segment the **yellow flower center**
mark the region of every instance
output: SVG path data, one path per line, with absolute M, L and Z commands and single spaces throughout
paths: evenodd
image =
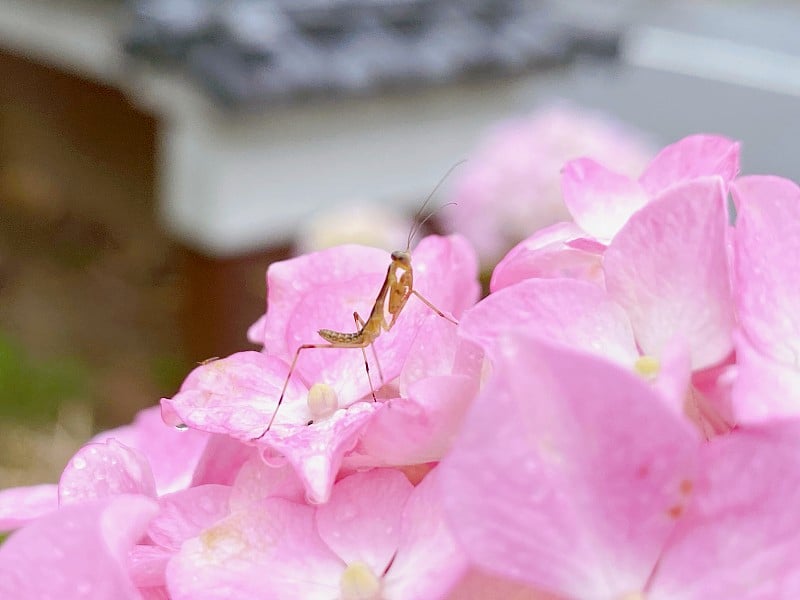
M 660 371 L 660 361 L 655 357 L 648 355 L 643 355 L 636 360 L 634 364 L 634 370 L 641 376 L 646 379 L 651 380 L 656 378 Z
M 380 579 L 377 578 L 368 565 L 362 562 L 355 562 L 347 566 L 340 579 L 341 600 L 379 600 L 381 584 Z
M 314 383 L 308 392 L 307 401 L 309 409 L 315 421 L 326 418 L 334 413 L 338 407 L 338 398 L 334 389 L 329 385 L 322 383 Z

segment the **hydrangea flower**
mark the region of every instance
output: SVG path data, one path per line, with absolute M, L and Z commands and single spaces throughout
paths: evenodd
M 568 214 L 560 191 L 559 172 L 567 161 L 585 156 L 601 159 L 623 173 L 632 175 L 639 172 L 653 155 L 653 148 L 641 133 L 612 120 L 608 116 L 565 104 L 543 107 L 529 115 L 508 120 L 494 127 L 487 135 L 469 161 L 456 175 L 450 199 L 458 203 L 458 208 L 443 215 L 446 230 L 463 234 L 474 244 L 484 269 L 494 265 L 508 249 L 537 230 L 567 218 Z
M 727 246 L 728 222 L 723 180 L 719 177 L 702 177 L 672 185 L 632 215 L 606 248 L 597 266 L 603 277 L 589 281 L 567 277 L 529 277 L 496 291 L 466 313 L 462 323 L 462 332 L 489 349 L 500 339 L 500 332 L 520 325 L 542 337 L 601 355 L 668 386 L 683 386 L 679 391 L 689 395 L 688 409 L 699 413 L 697 419 L 709 434 L 731 428 L 731 417 L 726 387 L 716 385 L 725 372 L 715 372 L 716 378 L 709 376 L 709 370 L 725 363 L 733 349 L 734 308 L 731 296 Z M 683 374 L 687 360 L 694 375 L 690 389 Z
M 800 232 L 800 187 L 786 180 L 767 176 L 736 178 L 739 144 L 716 136 L 692 136 L 664 149 L 636 181 L 611 172 L 591 161 L 577 160 L 564 170 L 565 196 L 574 219 L 533 233 L 495 269 L 491 295 L 477 303 L 477 259 L 470 245 L 460 236 L 424 238 L 413 252 L 414 287 L 460 323 L 449 323 L 414 298 L 374 346 L 384 379 L 375 378 L 373 399 L 362 353 L 352 349 L 309 350 L 301 353 L 273 428 L 265 432 L 299 345 L 316 341 L 319 327 L 354 331 L 353 309 L 366 316 L 390 261 L 386 252 L 349 244 L 275 264 L 268 271 L 268 311 L 248 332 L 264 349 L 238 353 L 197 366 L 174 397 L 140 413 L 131 425 L 99 434 L 69 460 L 58 484 L 0 491 L 0 531 L 13 531 L 0 548 L 0 596 L 17 598 L 242 599 L 441 600 L 596 598 L 796 598 L 800 593 L 800 515 L 800 418 L 798 408 L 798 290 L 792 267 Z M 731 226 L 726 203 L 731 189 L 739 219 Z
M 502 350 L 494 358 L 495 374 L 471 409 L 457 445 L 440 465 L 446 496 L 444 505 L 455 535 L 470 558 L 487 571 L 525 583 L 564 598 L 793 598 L 800 592 L 800 572 L 795 559 L 800 546 L 800 516 L 795 509 L 800 490 L 800 422 L 780 423 L 770 427 L 737 431 L 704 444 L 688 422 L 640 378 L 613 363 L 520 333 L 509 332 L 501 341 Z
M 175 398 L 162 400 L 165 420 L 212 433 L 229 435 L 241 442 L 257 445 L 277 460 L 288 460 L 297 470 L 313 502 L 326 502 L 344 457 L 364 438 L 353 459 L 360 467 L 397 463 L 397 453 L 404 453 L 402 465 L 439 460 L 462 411 L 443 411 L 426 397 L 424 378 L 454 377 L 453 389 L 458 392 L 451 402 L 464 406 L 478 388 L 469 381 L 477 377 L 480 366 L 467 346 L 457 339 L 454 325 L 442 319 L 416 298 L 410 299 L 393 330 L 383 333 L 373 346 L 387 385 L 377 393 L 388 402 L 371 403 L 370 385 L 361 351 L 331 348 L 302 352 L 272 430 L 263 434 L 274 411 L 294 355 L 300 344 L 317 341 L 320 326 L 343 331 L 354 331 L 355 325 L 345 306 L 367 316 L 391 260 L 385 251 L 357 246 L 342 246 L 271 265 L 268 274 L 268 311 L 258 327 L 265 352 L 244 352 L 200 366 L 191 373 Z M 478 298 L 477 267 L 474 254 L 462 238 L 433 236 L 423 239 L 413 253 L 414 286 L 439 308 L 458 316 Z M 409 433 L 403 424 L 416 428 L 417 444 L 403 449 L 403 438 L 367 433 L 374 417 L 377 429 Z M 408 356 L 428 356 L 426 369 L 412 369 Z M 433 447 L 421 448 L 422 437 Z
M 499 262 L 492 275 L 491 290 L 495 290 L 528 277 L 587 277 L 598 280 L 593 264 L 600 261 L 605 248 L 635 213 L 669 190 L 671 186 L 706 176 L 720 176 L 725 189 L 739 171 L 739 144 L 721 136 L 693 135 L 682 139 L 664 148 L 647 166 L 638 179 L 632 179 L 622 172 L 614 171 L 589 158 L 578 158 L 567 163 L 562 170 L 561 183 L 566 205 L 572 220 L 555 227 L 546 239 L 542 239 L 543 232 L 536 232 L 521 242 Z M 667 228 L 671 225 L 670 220 L 659 221 Z

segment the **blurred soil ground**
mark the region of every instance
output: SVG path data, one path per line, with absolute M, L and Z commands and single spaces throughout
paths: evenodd
M 127 422 L 138 409 L 156 403 L 162 395 L 172 394 L 192 365 L 183 350 L 179 315 L 185 287 L 180 276 L 181 253 L 158 228 L 153 217 L 156 182 L 156 123 L 116 91 L 0 54 L 0 79 L 14 84 L 0 88 L 0 487 L 56 480 L 68 456 L 96 430 Z

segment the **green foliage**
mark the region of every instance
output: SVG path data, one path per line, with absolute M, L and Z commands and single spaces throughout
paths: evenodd
M 34 362 L 21 347 L 6 335 L 0 334 L 0 419 L 7 418 L 28 422 L 41 423 L 50 422 L 56 419 L 59 406 L 65 401 L 85 399 L 89 392 L 89 377 L 85 366 L 75 359 L 65 358 Z
M 163 394 L 170 394 L 176 392 L 189 371 L 194 367 L 182 357 L 177 355 L 163 354 L 152 359 L 150 367 L 150 372 L 152 379 Z

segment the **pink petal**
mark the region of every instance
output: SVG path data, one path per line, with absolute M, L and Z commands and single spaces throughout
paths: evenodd
M 544 343 L 524 334 L 508 335 L 493 375 L 472 407 L 456 446 L 441 464 L 447 516 L 457 538 L 476 564 L 489 572 L 571 597 L 620 597 L 643 586 L 675 524 L 675 514 L 685 504 L 687 488 L 693 480 L 698 439 L 688 422 L 662 403 L 661 395 L 635 374 L 596 357 Z
M 253 344 L 261 346 L 264 342 L 265 337 L 266 313 L 257 319 L 248 329 L 247 334 L 247 340 Z
M 184 382 L 179 393 L 171 399 L 162 399 L 162 411 L 165 420 L 174 424 L 181 423 L 202 431 L 227 434 L 241 441 L 250 441 L 263 433 L 274 411 L 288 372 L 288 366 L 280 359 L 257 352 L 247 350 L 200 366 L 191 372 Z M 306 389 L 292 377 L 275 421 L 276 425 L 287 423 L 306 423 L 310 417 L 306 401 Z
M 742 328 L 754 347 L 765 355 L 790 366 L 797 367 L 800 356 L 800 280 L 797 276 L 798 258 L 800 254 L 800 187 L 788 180 L 776 177 L 755 176 L 738 179 L 731 189 L 738 209 L 734 237 L 736 304 Z
M 699 177 L 717 175 L 721 177 L 726 185 L 739 173 L 739 164 L 740 144 L 721 136 L 709 135 L 690 135 L 666 147 L 653 159 L 640 178 L 639 181 L 649 196 L 653 197 L 675 184 Z
M 717 177 L 700 179 L 673 186 L 634 215 L 612 241 L 603 258 L 608 294 L 626 310 L 633 326 L 637 341 L 645 354 L 659 357 L 670 338 L 679 337 L 688 343 L 691 352 L 693 368 L 700 369 L 722 361 L 732 350 L 733 315 L 725 245 L 727 214 L 722 180 Z
M 389 570 L 384 577 L 383 594 L 386 600 L 427 599 L 443 598 L 468 569 L 467 557 L 458 545 L 444 519 L 442 504 L 441 480 L 438 469 L 434 469 L 412 492 L 403 511 L 399 547 Z
M 251 504 L 259 502 L 268 497 L 279 497 L 300 502 L 304 502 L 305 490 L 303 484 L 290 464 L 277 467 L 267 465 L 259 456 L 255 456 L 243 464 L 237 475 L 230 497 L 231 511 L 245 509 Z
M 148 587 L 146 588 L 140 588 L 140 592 L 143 600 L 171 600 L 168 591 L 165 587 Z
M 431 314 L 418 334 L 410 348 L 398 382 L 401 395 L 405 396 L 409 387 L 419 381 L 428 377 L 440 375 L 462 374 L 471 377 L 479 377 L 482 366 L 483 358 L 480 348 L 460 336 L 458 327 L 435 314 Z
M 609 241 L 627 221 L 629 217 L 647 203 L 649 198 L 640 184 L 624 175 L 618 174 L 589 158 L 581 158 L 568 162 L 562 170 L 561 184 L 566 205 L 577 225 L 594 237 Z
M 79 598 L 88 600 L 131 599 L 140 598 L 127 572 L 127 554 L 144 531 L 148 521 L 158 510 L 153 500 L 140 496 L 118 496 L 65 507 L 48 514 L 13 534 L 0 548 L 0 597 L 12 599 Z
M 653 383 L 654 387 L 662 393 L 662 398 L 679 414 L 684 414 L 684 402 L 690 387 L 692 373 L 688 347 L 682 340 L 675 338 L 668 342 L 662 354 L 658 359 L 660 367 L 656 378 Z
M 800 422 L 791 421 L 763 427 L 736 431 L 729 435 L 716 438 L 702 448 L 703 471 L 695 486 L 694 498 L 666 550 L 658 568 L 652 590 L 647 593 L 647 598 L 725 598 L 748 599 L 800 597 L 800 574 L 797 567 L 797 557 L 800 552 L 800 513 L 797 509 L 800 498 Z
M 174 549 L 168 549 L 161 546 L 139 544 L 134 546 L 128 556 L 128 570 L 133 583 L 142 591 L 145 598 L 154 597 L 159 597 L 156 590 L 164 588 L 166 584 L 166 566 L 175 553 Z M 143 591 L 148 589 L 152 591 L 149 595 Z
M 480 285 L 478 279 L 478 263 L 476 253 L 468 241 L 458 234 L 448 236 L 429 236 L 421 240 L 413 252 L 414 280 L 414 288 L 423 294 L 441 310 L 458 318 L 480 298 Z M 430 315 L 430 309 L 415 301 L 416 309 L 426 315 Z
M 323 503 L 327 501 L 344 455 L 355 446 L 363 430 L 369 422 L 379 403 L 361 402 L 351 406 L 345 410 L 339 410 L 327 419 L 309 426 L 298 426 L 274 429 L 266 434 L 261 443 L 268 447 L 267 454 L 284 456 L 294 468 L 304 485 L 308 501 L 315 503 Z
M 231 489 L 227 486 L 215 485 L 205 485 L 173 493 L 159 499 L 159 514 L 150 522 L 147 533 L 153 542 L 163 547 L 177 551 L 185 540 L 194 537 L 228 515 Z
M 587 234 L 573 223 L 563 222 L 540 230 L 517 245 L 499 262 L 493 271 L 490 286 L 492 293 L 529 278 L 574 278 L 603 284 L 602 263 L 602 252 L 571 247 L 568 243 Z
M 242 599 L 277 600 L 295 599 L 312 600 L 329 600 L 338 596 L 340 576 L 344 569 L 342 561 L 332 553 L 316 532 L 314 517 L 315 508 L 278 498 L 270 498 L 245 510 L 237 512 L 195 538 L 188 540 L 169 564 L 167 570 L 167 583 L 173 600 Z
M 353 310 L 357 311 L 362 319 L 367 319 L 386 272 L 385 266 L 380 275 L 364 276 L 358 279 L 349 279 L 327 285 L 312 294 L 308 294 L 295 306 L 295 310 L 287 322 L 288 337 L 292 358 L 296 348 L 302 344 L 326 344 L 316 331 L 322 328 L 349 333 L 358 330 L 353 317 Z M 366 373 L 364 357 L 359 348 L 323 348 L 302 350 L 297 362 L 296 371 L 300 378 L 310 386 L 316 383 L 324 383 L 333 388 L 342 406 L 346 406 L 370 394 L 370 383 Z M 376 353 L 386 382 L 391 381 L 399 375 L 411 338 L 412 329 L 408 325 L 408 312 L 418 301 L 410 300 L 392 331 L 383 333 L 373 344 L 375 354 L 367 348 L 367 359 L 370 363 L 374 389 L 381 387 L 377 366 L 373 361 Z
M 308 294 L 326 299 L 329 289 L 339 289 L 357 281 L 361 286 L 364 280 L 371 281 L 374 288 L 367 297 L 352 297 L 352 304 L 345 306 L 342 315 L 336 314 L 337 319 L 343 315 L 349 319 L 339 324 L 349 327 L 353 326 L 352 311 L 357 310 L 366 316 L 369 303 L 377 293 L 390 261 L 388 252 L 358 245 L 344 245 L 280 262 L 272 263 L 267 272 L 267 302 L 269 308 L 263 320 L 263 343 L 267 353 L 291 360 L 295 347 L 300 344 L 321 341 L 314 330 L 314 336 L 308 339 L 291 339 L 296 334 L 289 333 L 289 323 L 298 306 Z M 337 323 L 315 323 L 316 328 L 333 328 Z M 320 306 L 326 305 L 330 308 L 330 303 L 320 302 Z
M 610 124 L 606 116 L 593 114 L 583 109 L 556 107 L 540 109 L 533 114 L 495 126 L 493 132 L 470 158 L 469 162 L 453 174 L 455 180 L 450 197 L 458 203 L 457 207 L 443 212 L 442 219 L 449 230 L 462 232 L 475 244 L 484 264 L 493 265 L 506 249 L 539 228 L 564 219 L 567 215 L 559 188 L 559 171 L 566 161 L 581 156 L 602 157 L 605 163 L 622 173 L 638 174 L 652 155 L 650 144 L 616 124 Z
M 287 346 L 292 352 L 301 344 L 323 342 L 316 331 L 321 327 L 346 332 L 356 331 L 352 310 L 357 310 L 364 320 L 368 317 L 390 264 L 387 259 L 379 275 L 371 274 L 350 277 L 343 275 L 341 279 L 316 288 L 298 300 L 286 326 Z M 429 236 L 421 241 L 413 253 L 414 288 L 442 311 L 457 316 L 474 303 L 478 296 L 477 265 L 474 252 L 462 237 L 456 236 L 445 237 Z M 342 407 L 370 394 L 362 351 L 352 348 L 326 348 L 302 351 L 295 369 L 308 384 L 325 383 L 333 388 Z M 382 333 L 373 346 L 387 383 L 399 375 L 416 335 L 434 313 L 416 297 L 411 297 L 391 331 Z M 373 353 L 368 350 L 367 359 L 374 362 Z M 374 379 L 375 388 L 380 386 L 380 380 Z M 378 370 L 373 363 L 373 374 Z
M 34 486 L 13 488 L 0 490 L 0 532 L 13 530 L 23 526 L 58 508 L 58 486 L 51 484 L 43 484 Z
M 155 497 L 156 493 L 155 483 L 149 462 L 141 453 L 118 442 L 114 438 L 105 443 L 90 443 L 81 448 L 72 458 L 61 475 L 58 489 L 60 505 L 80 503 L 90 500 L 123 494 L 138 494 Z
M 732 390 L 737 377 L 737 367 L 735 363 L 737 359 L 732 353 L 726 361 L 714 367 L 695 372 L 691 376 L 691 387 L 694 394 L 699 394 L 706 405 L 723 423 L 723 429 L 717 429 L 717 432 L 727 432 L 739 421 L 734 412 L 732 404 Z
M 406 477 L 399 471 L 388 469 L 379 469 L 351 475 L 339 481 L 334 488 L 329 502 L 319 507 L 316 516 L 317 529 L 321 538 L 345 563 L 364 562 L 377 577 L 383 574 L 397 551 L 400 538 L 400 522 L 403 509 L 413 488 Z
M 138 450 L 146 457 L 151 466 L 159 495 L 188 487 L 195 468 L 206 445 L 209 436 L 205 433 L 191 430 L 181 431 L 165 424 L 161 417 L 161 411 L 157 405 L 140 411 L 132 424 L 98 434 L 90 441 L 95 442 L 104 442 L 112 438 L 131 448 Z
M 235 481 L 240 468 L 248 461 L 258 455 L 258 449 L 252 445 L 247 445 L 232 438 L 219 434 L 212 434 L 198 463 L 192 482 L 192 487 L 207 484 L 217 484 L 231 486 Z
M 377 412 L 363 434 L 356 453 L 346 463 L 360 466 L 409 465 L 425 463 L 440 460 L 450 448 L 459 430 L 465 413 L 478 390 L 478 379 L 459 375 L 431 377 L 417 382 L 410 389 L 409 398 L 400 398 L 384 403 Z
M 766 357 L 754 348 L 744 335 L 737 335 L 736 344 L 737 366 L 732 392 L 733 412 L 737 423 L 755 423 L 790 417 L 800 417 L 800 370 L 785 365 Z
M 491 357 L 503 350 L 496 347 L 503 342 L 501 336 L 505 331 L 522 330 L 559 344 L 587 350 L 632 367 L 639 354 L 635 345 L 630 324 L 624 310 L 609 298 L 602 288 L 587 282 L 571 279 L 530 279 L 493 293 L 465 314 L 459 326 L 462 334 L 481 345 Z

